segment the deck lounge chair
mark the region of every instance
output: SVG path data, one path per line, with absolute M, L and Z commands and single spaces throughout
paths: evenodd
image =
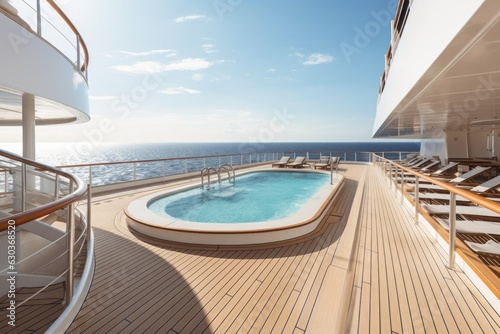
M 468 190 L 481 195 L 490 196 L 498 195 L 498 193 L 493 193 L 489 191 L 500 186 L 500 176 L 497 176 Z M 419 199 L 428 200 L 449 201 L 450 195 L 448 194 L 431 192 L 433 193 L 423 193 L 419 194 Z M 470 201 L 461 196 L 457 196 L 455 201 L 468 202 Z M 495 201 L 500 201 L 500 197 L 486 197 L 490 200 Z M 412 197 L 415 195 L 410 192 L 410 196 Z
M 297 156 L 294 161 L 290 163 L 287 163 L 286 166 L 287 168 L 290 167 L 296 168 L 306 166 L 304 165 L 310 166 L 310 164 L 308 164 L 306 158 L 303 156 Z
M 491 167 L 483 167 L 479 166 L 466 173 L 452 179 L 448 181 L 449 184 L 461 187 L 462 188 L 469 189 L 474 188 L 471 186 L 460 185 L 463 183 L 470 180 L 488 170 Z M 439 186 L 432 184 L 427 184 L 424 182 L 419 183 L 419 190 L 435 190 L 439 191 L 444 189 Z
M 487 234 L 500 235 L 500 223 L 498 222 L 478 220 L 456 220 L 456 232 L 460 233 L 477 234 Z M 436 220 L 441 226 L 447 230 L 449 230 L 449 219 L 441 218 L 436 218 Z
M 444 176 L 448 174 L 452 171 L 458 166 L 458 162 L 453 162 L 435 171 L 429 173 L 430 168 L 431 168 L 440 163 L 439 161 L 434 161 L 434 162 L 426 166 L 419 171 L 421 173 L 429 175 L 434 177 L 439 176 L 443 176 L 442 180 L 446 180 Z M 409 181 L 410 182 L 415 181 L 415 177 L 410 173 L 408 172 L 404 174 L 407 175 L 411 175 L 406 177 L 405 176 L 405 181 Z
M 272 167 L 276 166 L 281 167 L 285 167 L 290 160 L 291 159 L 290 156 L 282 156 L 280 160 L 277 162 L 272 164 Z
M 490 210 L 483 207 L 478 206 L 456 205 L 456 214 L 468 216 L 480 216 L 489 217 L 500 218 L 500 215 Z M 425 204 L 421 207 L 430 214 L 449 214 L 450 209 L 450 205 L 429 205 Z
M 419 172 L 423 173 L 427 173 L 431 171 L 431 168 L 433 168 L 439 165 L 440 163 L 440 161 L 438 160 L 432 160 L 431 163 L 430 163 L 419 170 Z
M 473 250 L 476 252 L 482 253 L 486 253 L 500 255 L 500 243 L 497 242 L 492 240 L 490 240 L 483 244 L 467 241 L 465 241 L 468 246 Z
M 332 157 L 326 156 L 320 156 L 319 162 L 315 164 L 312 165 L 314 169 L 320 168 L 323 169 L 323 168 L 325 169 L 330 166 L 331 161 Z
M 429 158 L 424 158 L 424 159 L 415 164 L 411 166 L 410 167 L 410 168 L 415 169 L 419 169 L 423 167 L 427 164 L 433 160 Z

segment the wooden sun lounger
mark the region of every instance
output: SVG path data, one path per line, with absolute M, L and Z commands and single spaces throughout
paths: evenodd
M 500 223 L 498 222 L 487 221 L 479 220 L 456 220 L 456 231 L 459 233 L 484 234 L 489 234 L 500 235 Z M 441 226 L 447 230 L 449 230 L 449 219 L 446 219 L 437 217 L 436 220 Z
M 290 156 L 282 156 L 280 160 L 280 161 L 277 162 L 272 164 L 272 167 L 276 166 L 281 167 L 285 167 L 290 160 L 291 159 Z
M 297 156 L 294 161 L 290 163 L 286 164 L 286 167 L 302 167 L 306 165 L 309 166 L 311 165 L 307 163 L 306 158 L 302 156 Z
M 483 207 L 475 206 L 470 206 L 456 205 L 456 214 L 464 215 L 477 216 L 491 217 L 500 218 L 500 214 L 498 214 L 490 210 Z M 449 214 L 450 209 L 450 205 L 433 205 L 423 204 L 421 207 L 430 214 Z
M 459 185 L 461 184 L 472 179 L 473 178 L 481 174 L 490 168 L 491 167 L 483 167 L 479 166 L 462 175 L 448 181 L 450 185 L 461 186 L 459 187 L 466 188 L 471 188 L 474 186 Z M 419 184 L 419 189 L 421 190 L 425 190 L 429 189 L 434 190 L 441 190 L 443 189 L 439 186 L 432 184 L 426 184 L 422 182 L 424 184 Z
M 500 255 L 500 243 L 497 242 L 492 240 L 490 240 L 483 244 L 467 241 L 465 241 L 466 243 L 470 248 L 476 252 L 494 254 Z

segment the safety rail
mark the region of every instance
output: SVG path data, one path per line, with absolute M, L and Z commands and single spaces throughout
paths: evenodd
M 225 164 L 231 165 L 235 168 L 248 167 L 273 162 L 280 159 L 283 155 L 293 157 L 304 156 L 311 161 L 319 160 L 321 156 L 339 157 L 343 162 L 366 163 L 372 163 L 372 152 L 340 151 L 302 151 L 286 152 L 263 152 L 239 154 L 241 153 L 217 155 L 154 159 L 110 162 L 68 165 L 63 165 L 58 167 L 78 176 L 93 187 L 112 185 L 137 181 L 161 179 L 178 176 L 198 174 L 202 169 L 212 167 L 216 169 Z M 374 152 L 380 155 L 392 159 L 402 159 L 415 152 L 387 151 L 389 152 Z
M 10 249 L 8 254 L 15 257 L 1 260 L 0 275 L 20 275 L 19 281 L 28 276 L 43 275 L 44 285 L 34 296 L 65 276 L 65 305 L 69 305 L 73 297 L 76 260 L 87 243 L 87 257 L 92 251 L 93 238 L 90 223 L 90 213 L 91 193 L 90 188 L 78 177 L 53 167 L 27 159 L 15 154 L 0 149 L 0 160 L 2 167 L 0 171 L 6 175 L 3 195 L 0 198 L 0 237 L 12 239 L 16 246 L 15 251 Z M 26 232 L 33 233 L 39 237 L 39 242 L 31 242 L 25 245 L 22 237 L 16 238 Z M 58 227 L 51 226 L 51 223 L 56 223 Z M 48 277 L 53 278 L 50 282 L 46 281 Z
M 15 2 L 12 6 L 15 10 L 14 12 L 0 9 L 0 13 L 3 13 L 25 28 L 46 41 L 71 62 L 82 74 L 87 81 L 88 79 L 88 72 L 89 54 L 86 44 L 77 28 L 57 4 L 52 0 L 23 0 Z
M 384 172 L 388 171 L 389 177 L 393 182 L 395 191 L 401 191 L 401 196 L 404 200 L 405 190 L 404 172 L 412 173 L 416 178 L 414 183 L 415 213 L 415 221 L 418 223 L 420 209 L 419 196 L 419 189 L 418 185 L 420 180 L 425 180 L 450 192 L 449 230 L 448 234 L 449 238 L 448 242 L 449 246 L 449 267 L 453 269 L 455 265 L 456 233 L 456 197 L 460 196 L 470 201 L 475 204 L 485 208 L 494 212 L 500 214 L 500 203 L 498 203 L 464 189 L 459 188 L 443 181 L 437 180 L 430 176 L 418 172 L 395 162 L 374 154 L 373 160 L 375 166 L 379 166 Z M 402 183 L 397 182 L 399 177 Z
M 391 27 L 391 41 L 385 56 L 385 66 L 380 80 L 379 93 L 379 99 L 385 87 L 387 77 L 388 77 L 392 62 L 394 56 L 406 23 L 408 17 L 412 2 L 412 0 L 400 0 L 397 9 L 395 18 L 392 22 Z

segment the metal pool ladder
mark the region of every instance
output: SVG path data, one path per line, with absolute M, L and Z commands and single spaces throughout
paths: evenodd
M 228 181 L 231 182 L 231 171 L 232 173 L 232 183 L 235 183 L 235 172 L 233 166 L 232 166 L 228 164 L 224 164 L 220 166 L 218 170 L 219 176 L 219 183 L 220 181 L 220 175 L 221 171 L 225 170 L 227 172 L 228 176 Z
M 208 177 L 208 181 L 207 188 L 209 188 L 211 183 L 210 176 L 210 172 L 215 172 L 217 175 L 219 185 L 221 182 L 221 173 L 222 171 L 226 171 L 228 175 L 228 181 L 233 183 L 235 183 L 235 173 L 234 169 L 231 165 L 227 164 L 223 164 L 217 169 L 216 169 L 212 167 L 207 168 L 203 168 L 201 171 L 201 185 L 203 189 L 204 187 L 204 175 L 206 174 Z M 231 182 L 231 177 L 232 177 L 232 181 Z
M 211 187 L 210 186 L 210 172 L 212 171 L 216 173 L 218 177 L 218 182 L 220 183 L 221 181 L 220 172 L 214 168 L 212 167 L 208 168 L 203 168 L 201 171 L 201 178 L 202 188 L 204 188 L 204 173 L 207 172 L 208 178 L 208 183 L 207 188 Z

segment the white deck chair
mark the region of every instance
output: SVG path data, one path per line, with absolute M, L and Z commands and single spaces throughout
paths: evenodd
M 485 244 L 481 244 L 468 241 L 465 241 L 468 246 L 473 250 L 476 252 L 485 253 L 495 254 L 500 255 L 500 243 L 498 243 L 492 240 L 488 240 Z
M 461 186 L 460 184 L 471 179 L 476 176 L 477 176 L 482 173 L 489 169 L 491 167 L 485 167 L 479 166 L 462 175 L 448 181 L 450 185 L 454 185 L 458 187 L 466 189 L 470 189 L 474 187 L 468 186 Z M 422 190 L 444 190 L 441 187 L 433 184 L 419 184 L 419 189 Z
M 469 191 L 484 195 L 487 192 L 492 189 L 500 186 L 500 176 L 496 176 L 498 177 L 493 178 L 470 189 Z M 432 199 L 436 200 L 449 201 L 450 195 L 445 193 L 422 193 L 418 195 L 420 199 Z M 457 196 L 456 199 L 458 201 L 470 201 L 465 198 L 461 196 Z M 485 197 L 490 200 L 499 202 L 500 198 L 490 197 Z M 414 193 L 410 193 L 410 197 L 414 197 Z
M 272 167 L 276 166 L 281 167 L 285 167 L 288 162 L 289 164 L 290 158 L 291 160 L 290 156 L 282 156 L 280 160 L 278 162 L 272 163 Z
M 429 169 L 440 163 L 439 161 L 436 161 L 431 164 L 421 169 L 420 172 L 431 176 L 440 176 L 451 170 L 460 164 L 458 162 L 454 162 L 447 164 L 449 165 L 444 166 L 437 170 L 429 173 Z M 406 182 L 413 182 L 416 180 L 412 173 L 407 172 L 405 175 L 411 175 L 404 178 Z M 437 180 L 450 180 L 448 179 L 441 178 Z
M 470 206 L 456 205 L 456 214 L 465 215 L 477 216 L 492 217 L 500 218 L 500 214 L 498 214 L 490 210 L 483 207 L 477 206 Z M 450 205 L 437 205 L 423 204 L 421 207 L 430 214 L 449 214 L 450 209 Z
M 500 223 L 498 222 L 487 221 L 479 220 L 456 220 L 456 231 L 459 233 L 487 234 L 500 235 Z M 449 230 L 449 219 L 439 218 L 435 218 L 440 225 L 447 230 Z

